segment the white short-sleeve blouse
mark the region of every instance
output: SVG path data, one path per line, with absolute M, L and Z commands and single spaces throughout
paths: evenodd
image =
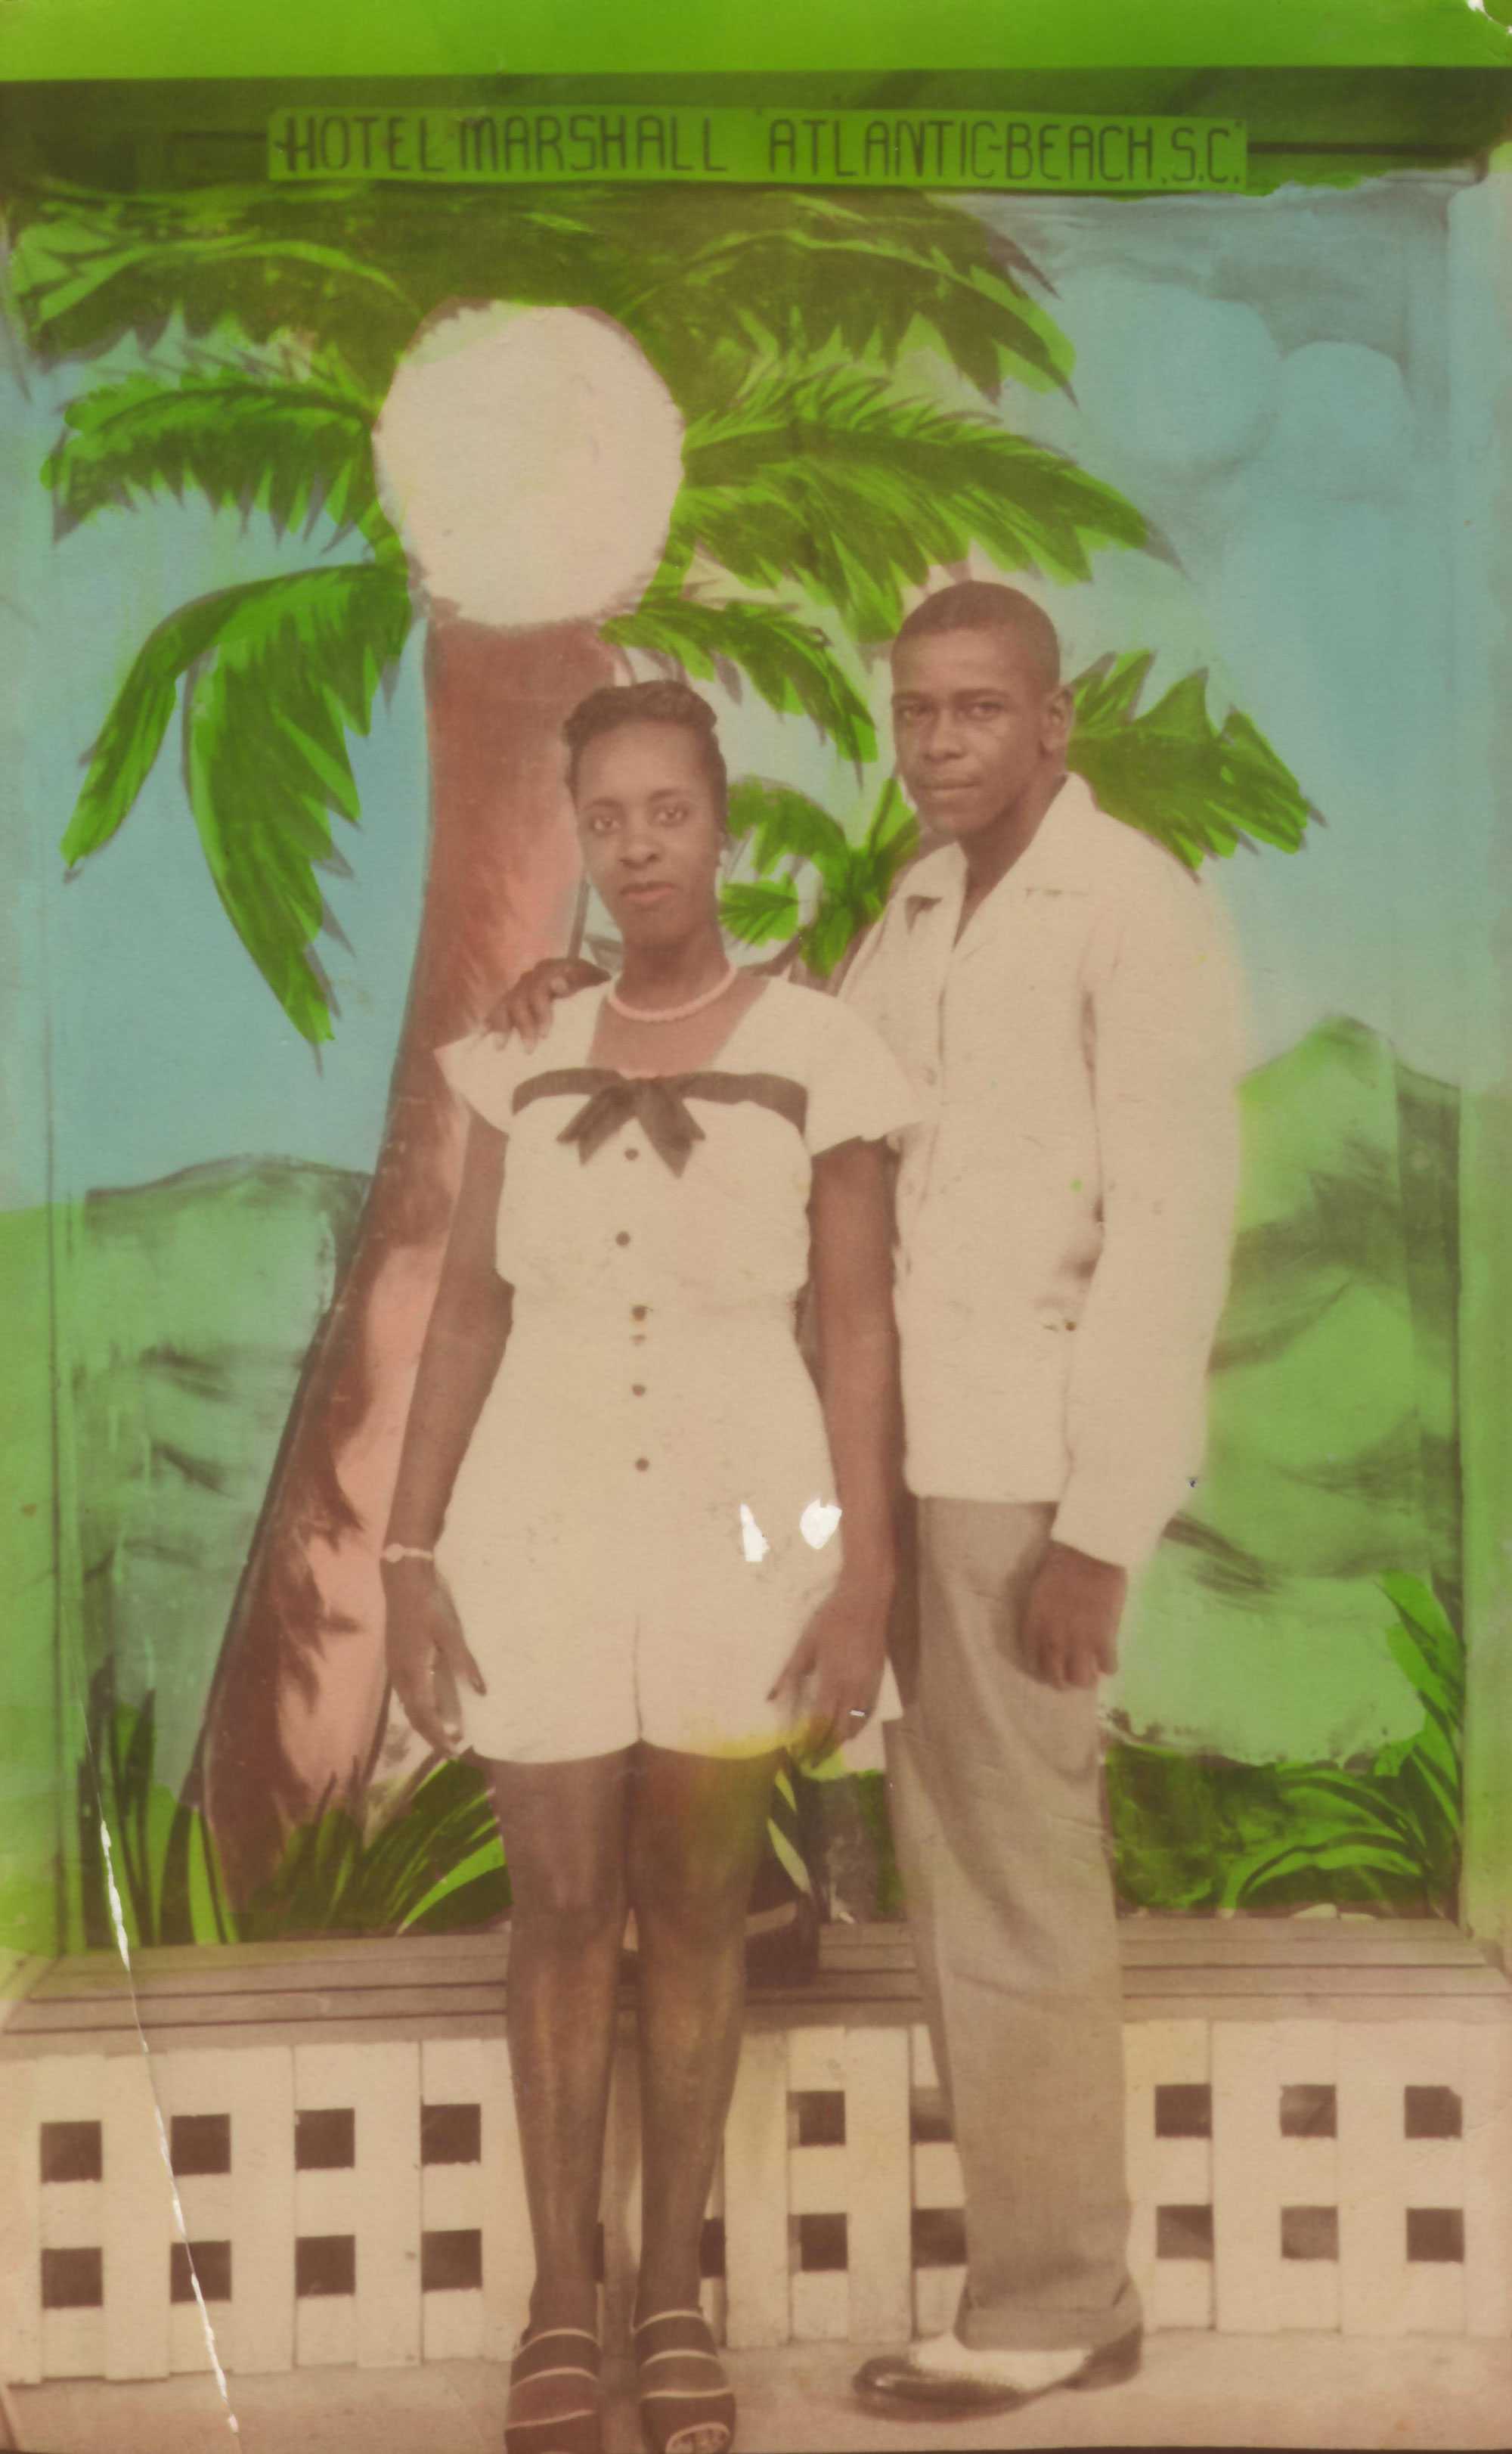
M 724 1305 L 791 1299 L 806 1278 L 812 1159 L 850 1138 L 885 1139 L 914 1121 L 917 1102 L 895 1060 L 862 1018 L 825 995 L 772 979 L 736 1023 L 714 1061 L 694 1073 L 646 1081 L 588 1062 L 605 992 L 591 991 L 557 1005 L 548 1036 L 533 1049 L 481 1032 L 437 1052 L 447 1078 L 478 1115 L 510 1138 L 496 1249 L 499 1273 L 525 1297 L 619 1301 L 633 1283 L 642 1299 Z

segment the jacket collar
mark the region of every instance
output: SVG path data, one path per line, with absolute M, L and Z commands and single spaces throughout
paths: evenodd
M 1068 892 L 1090 893 L 1098 882 L 1097 824 L 1103 817 L 1084 778 L 1069 773 L 1056 793 L 1028 846 L 999 884 L 1015 892 L 1042 888 Z M 966 857 L 959 844 L 948 843 L 923 856 L 904 877 L 900 889 L 909 925 L 924 909 L 949 899 L 959 901 L 965 888 Z

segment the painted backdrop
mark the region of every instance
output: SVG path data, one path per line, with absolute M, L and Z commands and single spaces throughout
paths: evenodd
M 1452 1915 L 1458 1879 L 1463 1677 L 1458 1323 L 1462 1103 L 1497 1074 L 1491 789 L 1464 750 L 1483 731 L 1464 540 L 1500 202 L 1475 166 L 1262 193 L 1133 199 L 768 189 L 166 183 L 97 134 L 87 186 L 20 150 L 0 171 L 10 246 L 0 427 L 5 759 L 7 1097 L 0 1242 L 6 1284 L 50 1325 L 9 1393 L 20 1514 L 10 1517 L 0 1944 L 105 1939 L 108 1863 L 139 1940 L 483 1922 L 507 1906 L 507 1873 L 470 1773 L 424 1765 L 386 1714 L 374 1556 L 460 1144 L 428 1049 L 469 1025 L 535 955 L 604 933 L 578 893 L 555 744 L 562 714 L 598 678 L 684 667 L 716 703 L 737 789 L 731 942 L 827 976 L 917 841 L 889 773 L 884 645 L 924 589 L 962 571 L 1012 576 L 1052 613 L 1079 692 L 1074 757 L 1110 811 L 1217 870 L 1250 986 L 1244 1182 L 1231 1296 L 1214 1359 L 1209 1467 L 1140 1591 L 1107 1714 L 1121 1885 L 1128 1908 L 1367 1906 Z M 879 1777 L 797 1788 L 773 1847 L 852 1915 L 896 1907 Z M 507 338 L 503 389 L 480 391 L 442 530 L 475 501 L 486 551 L 418 564 L 428 474 L 405 455 L 404 384 L 471 381 L 466 338 Z

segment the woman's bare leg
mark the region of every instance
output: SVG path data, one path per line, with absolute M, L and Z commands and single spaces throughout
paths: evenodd
M 643 2238 L 637 2317 L 664 2308 L 697 2308 L 702 2225 L 735 2076 L 745 2001 L 745 1920 L 779 1756 L 748 1760 L 710 1760 L 643 1745 L 634 1757 L 629 1815 L 629 1878 L 639 1942 L 640 2051 L 643 2147 Z
M 512 1900 L 507 1998 L 508 2038 L 525 2180 L 536 2262 L 531 2324 L 596 2324 L 595 2253 L 607 2111 L 615 2033 L 615 1999 L 627 1908 L 627 1778 L 631 1755 L 621 1753 L 545 1765 L 491 1762 L 487 1768 L 504 1841 Z

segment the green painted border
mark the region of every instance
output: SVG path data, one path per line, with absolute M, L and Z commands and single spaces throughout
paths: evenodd
M 248 8 L 228 0 L 0 0 L 0 80 L 472 74 L 830 71 L 862 65 L 872 70 L 1178 66 L 1512 67 L 1512 35 L 1472 0 L 712 0 L 686 10 L 666 0 L 267 0 Z

